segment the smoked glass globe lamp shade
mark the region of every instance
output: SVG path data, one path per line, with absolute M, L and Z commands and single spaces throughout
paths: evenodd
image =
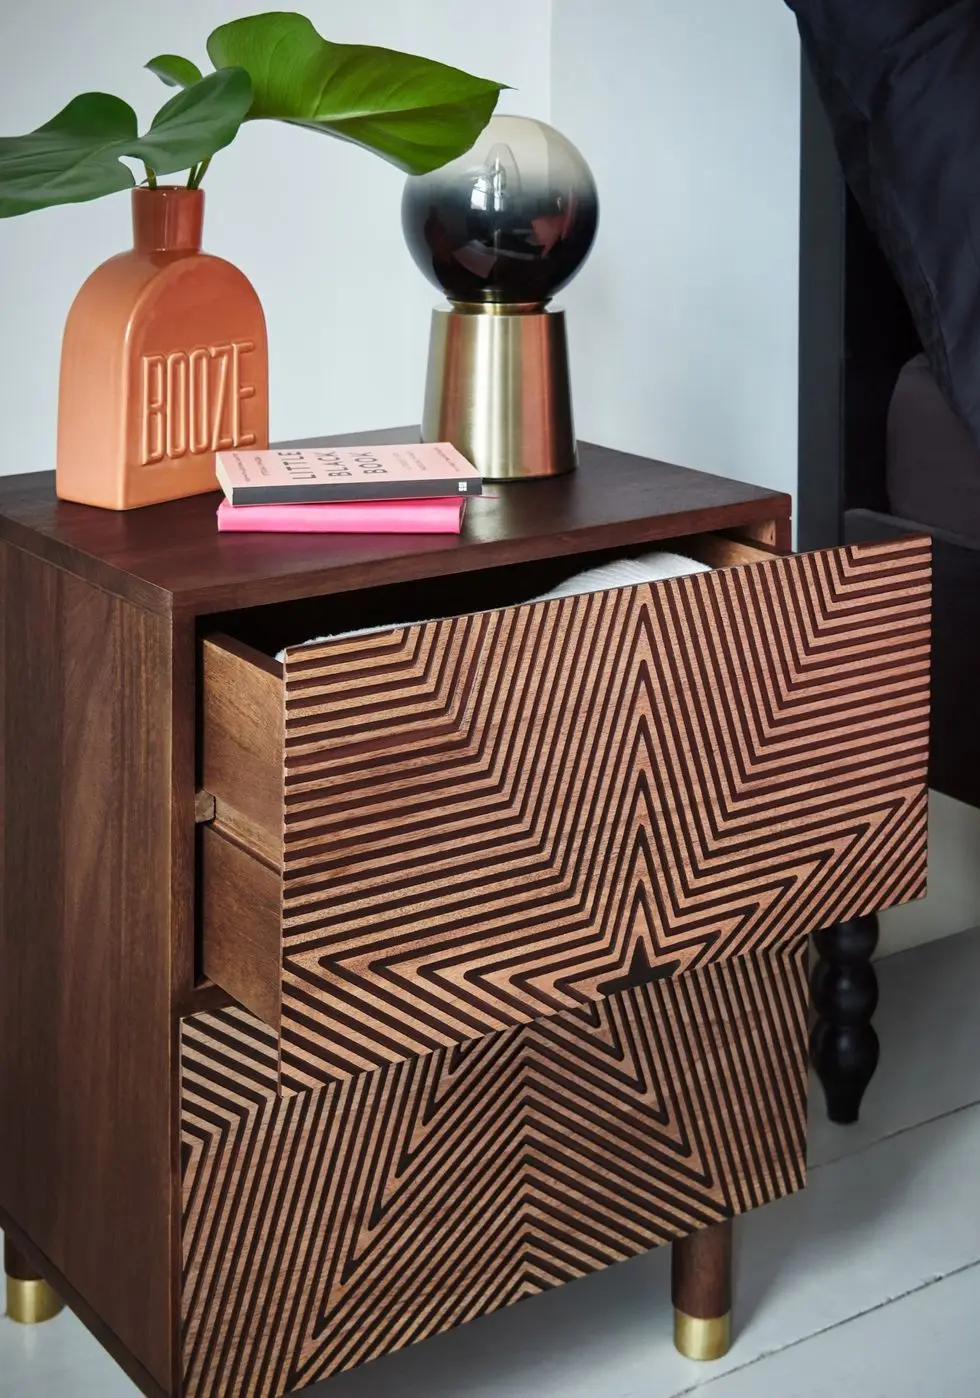
M 544 122 L 517 116 L 494 116 L 470 151 L 432 173 L 407 179 L 402 202 L 403 230 L 411 255 L 424 274 L 454 304 L 544 305 L 573 278 L 589 254 L 597 229 L 598 203 L 594 180 L 585 159 L 569 140 Z

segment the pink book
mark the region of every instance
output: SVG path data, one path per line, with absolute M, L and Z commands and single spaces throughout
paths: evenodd
M 312 504 L 234 506 L 223 500 L 218 508 L 217 516 L 219 532 L 424 534 L 429 533 L 459 533 L 466 501 L 460 496 L 411 500 L 384 500 Z
M 403 445 L 295 448 L 219 452 L 216 456 L 216 477 L 231 505 L 305 504 L 347 501 L 436 498 L 452 495 L 479 495 L 482 490 L 482 475 L 450 443 L 416 443 Z

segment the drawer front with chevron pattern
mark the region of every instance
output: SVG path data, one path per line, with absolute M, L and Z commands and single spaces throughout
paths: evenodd
M 426 625 L 289 653 L 286 663 L 282 1046 L 284 1070 L 295 1083 L 313 1083 L 586 1003 L 652 972 L 665 975 L 802 936 L 845 917 L 922 895 L 925 880 L 929 640 L 928 545 L 902 542 L 791 558 Z
M 803 1184 L 805 1150 L 805 984 L 802 942 L 612 994 L 600 1002 L 298 1093 L 279 1093 L 276 1036 L 239 1008 L 194 1016 L 182 1025 L 183 1292 L 184 1398 L 272 1398 L 784 1195 Z
M 283 734 L 267 788 L 280 784 L 268 849 L 281 849 L 281 882 L 251 900 L 269 911 L 251 941 L 265 944 L 272 987 L 262 1002 L 242 1001 L 281 1031 L 283 1083 L 295 1091 L 600 1000 L 620 988 L 800 939 L 821 926 L 922 895 L 925 887 L 929 640 L 929 543 L 913 539 L 756 561 L 663 582 L 453 618 L 289 650 L 280 680 L 264 681 Z M 238 881 L 226 875 L 219 896 Z M 247 845 L 246 829 L 228 832 Z

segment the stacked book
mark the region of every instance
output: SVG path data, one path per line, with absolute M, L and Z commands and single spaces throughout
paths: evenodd
M 218 509 L 218 529 L 223 532 L 342 533 L 459 533 L 467 497 L 482 494 L 482 479 L 478 471 L 449 443 L 218 452 L 215 471 L 225 497 Z

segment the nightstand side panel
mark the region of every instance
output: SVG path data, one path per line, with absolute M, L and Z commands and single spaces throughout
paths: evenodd
M 5 543 L 2 547 L 3 871 L 0 974 L 0 1221 L 29 1244 L 118 1341 L 113 1351 L 143 1385 L 140 1368 L 167 1392 L 171 1391 L 173 1126 L 171 982 L 171 639 L 169 619 L 149 614 Z

